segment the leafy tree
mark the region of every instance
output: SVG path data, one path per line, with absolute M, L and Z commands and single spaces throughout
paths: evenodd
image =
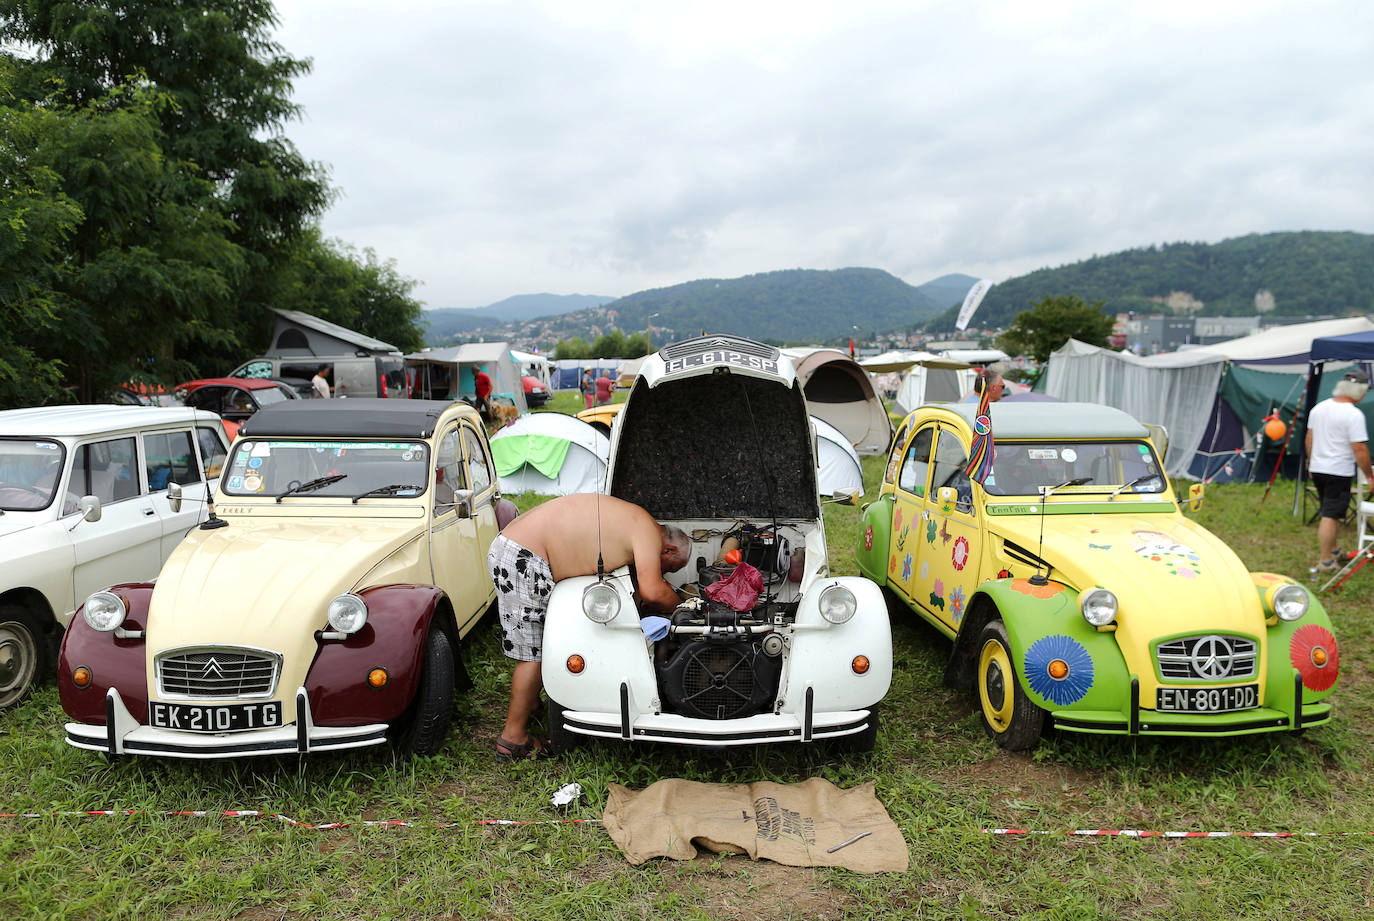
M 626 338 L 624 349 L 620 357 L 635 358 L 646 356 L 650 353 L 650 344 L 646 332 L 636 332 Z
M 580 337 L 575 336 L 569 339 L 563 340 L 556 345 L 553 356 L 555 360 L 578 360 L 592 357 L 590 353 L 590 346 Z
M 55 324 L 59 299 L 55 289 L 62 270 L 62 249 L 83 216 L 80 207 L 62 191 L 59 175 L 20 151 L 34 151 L 50 129 L 54 116 L 27 106 L 0 106 L 0 316 L 0 409 L 39 403 L 58 388 L 63 364 L 55 357 L 41 352 L 34 346 L 41 335 Z M 8 74 L 0 61 L 0 92 L 4 92 Z
M 1011 354 L 1030 354 L 1039 363 L 1047 361 L 1051 353 L 1071 338 L 1097 345 L 1104 345 L 1114 326 L 1114 318 L 1102 312 L 1103 301 L 1088 303 L 1077 295 L 1056 295 L 1044 297 L 1030 309 L 1017 315 L 1015 321 L 999 340 L 1002 349 Z
M 591 348 L 591 354 L 587 357 L 596 358 L 602 358 L 621 357 L 625 352 L 626 342 L 624 334 L 620 329 L 614 329 L 597 337 Z

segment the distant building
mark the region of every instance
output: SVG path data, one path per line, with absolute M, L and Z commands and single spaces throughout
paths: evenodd
M 1195 319 L 1194 343 L 1207 345 L 1242 337 L 1259 331 L 1261 321 L 1257 315 L 1250 317 L 1199 317 Z

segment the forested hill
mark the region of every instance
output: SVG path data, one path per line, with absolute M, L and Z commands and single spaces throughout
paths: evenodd
M 629 330 L 644 329 L 649 315 L 657 313 L 653 326 L 672 329 L 678 338 L 697 334 L 703 330 L 782 342 L 818 342 L 848 337 L 855 325 L 865 334 L 913 324 L 934 316 L 948 304 L 880 269 L 849 268 L 827 271 L 798 269 L 768 272 L 732 279 L 701 279 L 665 288 L 637 292 L 606 305 L 606 310 L 615 312 L 618 327 Z
M 1172 294 L 1174 303 L 1201 302 L 1189 312 L 1212 316 L 1248 316 L 1256 313 L 1257 295 L 1261 308 L 1286 316 L 1374 313 L 1374 235 L 1346 232 L 1305 231 L 1243 236 L 1214 244 L 1176 243 L 1129 250 L 1051 269 L 1044 269 L 998 283 L 989 292 L 975 317 L 976 326 L 1006 327 L 1021 310 L 1049 295 L 1076 294 L 1089 301 L 1105 300 L 1107 312 L 1160 312 Z M 957 305 L 927 325 L 931 331 L 953 329 Z

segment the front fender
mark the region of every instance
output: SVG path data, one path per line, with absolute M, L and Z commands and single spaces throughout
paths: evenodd
M 88 625 L 78 610 L 65 632 L 59 652 L 57 678 L 60 702 L 64 711 L 75 721 L 91 725 L 105 725 L 105 694 L 113 686 L 118 689 L 129 712 L 140 722 L 146 722 L 148 711 L 148 696 L 144 638 L 120 639 L 112 632 L 96 631 Z M 152 583 L 127 583 L 113 586 L 109 590 L 122 598 L 128 611 L 122 628 L 127 631 L 141 631 L 146 628 L 148 608 L 153 589 Z M 77 688 L 72 680 L 72 671 L 82 665 L 92 672 L 92 682 L 85 688 Z
M 885 494 L 862 509 L 861 523 L 862 527 L 856 550 L 856 559 L 861 573 L 881 587 L 887 584 L 888 561 L 892 516 L 895 499 L 892 494 Z
M 551 593 L 545 619 L 542 654 L 544 683 L 550 698 L 569 709 L 614 712 L 619 708 L 621 684 L 625 684 L 631 693 L 640 688 L 651 695 L 657 686 L 646 638 L 631 594 L 632 586 L 627 570 L 622 568 L 607 578 L 616 588 L 621 604 L 618 615 L 606 624 L 594 623 L 583 614 L 581 598 L 585 588 L 596 581 L 595 577 L 575 577 L 558 582 Z M 656 712 L 660 702 L 644 699 L 632 701 L 636 712 Z M 584 667 L 581 673 L 572 673 L 567 666 L 568 656 L 581 655 Z
M 974 595 L 973 604 L 986 615 L 967 619 L 956 640 L 955 653 L 965 663 L 977 663 L 977 634 L 991 617 L 1000 617 L 1006 629 L 1019 684 L 1032 702 L 1048 710 L 1068 708 L 1119 710 L 1130 697 L 1130 674 L 1113 633 L 1098 630 L 1083 619 L 1078 606 L 1079 591 L 1054 580 L 1041 587 L 1026 580 L 1009 578 L 986 581 Z M 1063 658 L 1074 666 L 1068 680 L 1048 682 L 1034 679 L 1056 658 Z
M 1267 628 L 1266 641 L 1269 647 L 1266 676 L 1266 697 L 1272 706 L 1290 710 L 1294 670 L 1298 672 L 1303 683 L 1303 703 L 1313 703 L 1328 697 L 1334 689 L 1339 673 L 1339 649 L 1328 614 L 1315 595 L 1309 591 L 1310 602 L 1308 612 L 1295 622 L 1272 618 L 1278 621 Z M 1300 584 L 1288 577 L 1270 573 L 1252 573 L 1251 578 L 1259 592 L 1267 614 L 1272 613 L 1267 597 L 1273 589 L 1284 584 Z M 1321 646 L 1328 656 L 1323 665 L 1316 665 L 1313 660 L 1314 646 Z
M 433 585 L 395 584 L 364 589 L 360 594 L 368 607 L 368 620 L 363 629 L 344 640 L 320 640 L 319 649 L 305 682 L 314 722 L 323 726 L 342 726 L 391 721 L 400 716 L 413 700 L 418 683 L 428 631 L 445 596 L 442 590 Z M 376 689 L 369 684 L 368 673 L 379 666 L 388 672 L 386 686 Z
M 859 710 L 871 707 L 883 699 L 890 688 L 893 658 L 889 616 L 881 589 L 870 580 L 852 576 L 819 580 L 804 597 L 798 611 L 787 664 L 784 711 L 804 713 L 807 688 L 813 689 L 814 704 L 817 711 Z M 857 603 L 856 614 L 844 624 L 827 624 L 819 614 L 819 596 L 829 585 L 840 585 L 852 592 Z M 867 657 L 869 664 L 868 672 L 857 674 L 851 665 L 858 656 Z

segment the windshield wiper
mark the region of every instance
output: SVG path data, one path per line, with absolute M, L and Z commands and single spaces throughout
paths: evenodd
M 291 487 L 275 497 L 277 503 L 281 503 L 285 497 L 296 494 L 321 488 L 346 478 L 347 474 L 336 474 L 317 478 Z
M 352 503 L 357 504 L 360 499 L 376 496 L 393 495 L 403 490 L 414 490 L 417 494 L 424 492 L 425 486 L 414 484 L 393 484 L 374 488 L 352 498 Z
M 1108 501 L 1112 501 L 1116 496 L 1130 489 L 1143 482 L 1157 477 L 1159 474 L 1151 473 L 1146 473 L 1119 487 L 1112 492 L 1108 497 Z
M 1042 500 L 1053 494 L 1059 490 L 1068 487 L 1074 487 L 1092 483 L 1093 477 L 1080 477 L 1051 486 L 1041 487 L 1041 491 Z

